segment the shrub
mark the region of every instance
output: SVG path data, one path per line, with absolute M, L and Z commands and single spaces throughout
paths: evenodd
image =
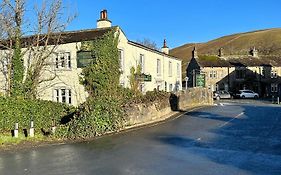
M 61 118 L 71 112 L 75 110 L 75 108 L 71 106 L 65 104 L 57 103 L 49 101 L 37 100 L 31 100 L 20 98 L 16 98 L 0 97 L 0 130 L 3 132 L 8 132 L 14 129 L 15 123 L 18 122 L 20 130 L 30 128 L 30 121 L 33 120 L 34 122 L 34 126 L 35 130 L 42 130 L 40 129 L 48 130 L 52 124 L 53 119 L 55 123 L 59 124 Z

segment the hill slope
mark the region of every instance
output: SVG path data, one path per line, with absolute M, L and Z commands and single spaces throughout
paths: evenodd
M 175 56 L 183 60 L 183 70 L 185 70 L 188 63 L 191 57 L 192 50 L 195 44 L 198 51 L 198 55 L 217 55 L 219 48 L 224 48 L 224 55 L 248 55 L 250 48 L 256 47 L 259 52 L 259 55 L 281 55 L 281 28 L 277 28 L 275 29 L 271 29 L 242 33 L 226 36 L 204 43 L 192 44 L 188 44 L 175 48 L 170 51 L 170 54 Z

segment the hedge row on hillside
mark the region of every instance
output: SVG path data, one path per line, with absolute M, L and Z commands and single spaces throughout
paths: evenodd
M 20 130 L 30 128 L 30 121 L 33 120 L 34 122 L 34 128 L 38 130 L 44 129 L 47 130 L 51 127 L 53 119 L 57 125 L 59 124 L 62 117 L 74 111 L 74 108 L 65 104 L 57 103 L 49 101 L 37 100 L 32 100 L 20 99 L 0 97 L 0 131 L 4 132 L 8 132 L 14 129 L 15 123 L 18 122 Z

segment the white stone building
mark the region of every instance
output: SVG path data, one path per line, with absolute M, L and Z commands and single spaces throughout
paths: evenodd
M 144 93 L 156 89 L 168 92 L 182 90 L 182 83 L 181 60 L 169 55 L 169 49 L 166 45 L 166 41 L 164 41 L 164 45 L 161 52 L 129 40 L 119 26 L 112 27 L 111 22 L 107 17 L 107 11 L 103 10 L 100 15 L 100 18 L 97 22 L 97 28 L 95 29 L 69 32 L 65 32 L 61 35 L 64 36 L 64 41 L 56 48 L 56 52 L 50 57 L 49 62 L 51 63 L 44 73 L 43 77 L 51 77 L 55 74 L 56 78 L 52 80 L 41 83 L 38 89 L 38 98 L 42 99 L 67 103 L 77 106 L 86 100 L 87 94 L 83 86 L 79 82 L 79 78 L 83 69 L 79 65 L 78 55 L 81 48 L 81 41 L 89 41 L 105 34 L 115 27 L 119 33 L 119 41 L 118 46 L 120 57 L 122 74 L 119 83 L 125 87 L 130 87 L 129 79 L 131 67 L 137 67 L 137 65 L 141 65 L 142 73 L 151 76 L 151 81 L 145 81 L 141 83 L 140 90 Z M 3 73 L 0 76 L 1 91 L 5 89 L 5 79 Z

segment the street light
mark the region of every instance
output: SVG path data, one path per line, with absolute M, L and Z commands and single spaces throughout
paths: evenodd
M 189 78 L 190 77 L 185 77 L 186 85 L 186 89 L 187 91 L 187 86 Z

